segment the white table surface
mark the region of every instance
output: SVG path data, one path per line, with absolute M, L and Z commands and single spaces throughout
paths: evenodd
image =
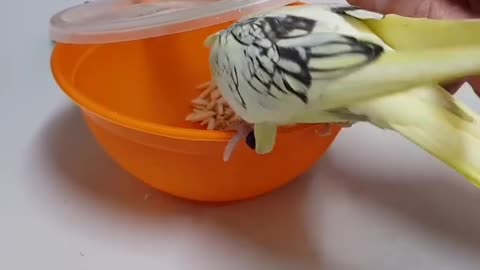
M 0 139 L 0 269 L 23 270 L 37 269 L 66 270 L 116 269 L 229 270 L 261 269 L 324 270 L 480 270 L 480 192 L 451 170 L 396 134 L 362 124 L 343 132 L 334 146 L 312 171 L 291 185 L 261 198 L 233 205 L 217 207 L 194 205 L 151 190 L 122 171 L 106 156 L 93 140 L 77 110 L 61 92 L 52 78 L 49 68 L 50 44 L 47 34 L 48 19 L 55 11 L 81 1 L 50 0 L 38 1 L 17 0 L 4 2 L 0 18 L 0 32 L 3 36 L 0 46 L 0 118 L 2 125 Z M 467 88 L 458 97 L 479 109 L 480 101 Z M 144 200 L 144 194 L 152 194 L 148 200 Z

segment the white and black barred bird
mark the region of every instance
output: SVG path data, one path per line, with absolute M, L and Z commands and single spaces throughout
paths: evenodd
M 312 87 L 326 87 L 330 82 L 374 61 L 384 52 L 384 48 L 376 43 L 366 40 L 361 40 L 351 35 L 343 34 L 336 29 L 337 25 L 319 24 L 317 20 L 302 16 L 280 12 L 280 13 L 250 18 L 240 21 L 224 31 L 214 36 L 211 61 L 215 80 L 227 100 L 236 100 L 231 105 L 238 114 L 245 120 L 252 123 L 273 121 L 289 123 L 291 117 L 299 111 L 304 110 L 309 101 L 317 98 L 319 93 L 310 91 Z M 344 33 L 351 31 L 349 25 L 345 25 Z M 285 105 L 289 106 L 289 110 L 280 110 Z M 326 13 L 330 16 L 337 16 L 333 13 Z M 325 29 L 319 32 L 319 27 Z
M 364 121 L 381 128 L 396 131 L 457 170 L 477 184 L 480 184 L 480 127 L 477 114 L 470 110 L 440 87 L 440 83 L 480 73 L 480 21 L 442 21 L 408 18 L 392 15 L 385 16 L 349 6 L 332 8 L 320 5 L 287 6 L 270 12 L 248 17 L 209 37 L 205 43 L 211 48 L 210 62 L 213 78 L 223 96 L 235 112 L 243 119 L 254 126 L 255 150 L 259 153 L 267 153 L 273 150 L 278 126 L 302 123 L 340 123 Z

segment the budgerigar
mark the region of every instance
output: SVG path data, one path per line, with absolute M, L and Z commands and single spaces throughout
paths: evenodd
M 210 64 L 213 78 L 225 100 L 240 117 L 254 126 L 255 149 L 258 154 L 270 153 L 275 145 L 277 126 L 306 123 L 341 123 L 368 122 L 380 128 L 397 132 L 458 171 L 480 188 L 480 124 L 478 115 L 448 93 L 439 85 L 469 76 L 480 74 L 480 20 L 450 21 L 410 18 L 394 15 L 383 15 L 349 6 L 298 5 L 285 7 L 265 13 L 253 15 L 238 21 L 228 28 L 209 37 L 205 43 L 211 50 Z

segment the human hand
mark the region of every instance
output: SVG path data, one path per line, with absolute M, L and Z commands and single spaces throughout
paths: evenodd
M 393 13 L 404 16 L 415 17 L 425 17 L 435 19 L 465 19 L 480 18 L 480 0 L 393 0 L 346 0 L 352 5 L 385 14 L 386 13 Z M 477 95 L 480 96 L 480 77 L 469 77 L 462 81 L 446 86 L 446 89 L 453 94 L 467 81 L 472 87 Z

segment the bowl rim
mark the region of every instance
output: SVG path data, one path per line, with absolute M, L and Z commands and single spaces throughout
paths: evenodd
M 52 73 L 54 79 L 63 93 L 67 95 L 71 100 L 75 104 L 83 110 L 88 112 L 104 120 L 120 126 L 140 132 L 176 139 L 195 141 L 228 141 L 237 133 L 233 131 L 206 130 L 191 128 L 179 127 L 151 122 L 126 115 L 120 112 L 113 111 L 106 106 L 100 104 L 80 93 L 77 88 L 73 85 L 69 79 L 64 76 L 58 64 L 59 52 L 64 47 L 62 43 L 56 43 L 52 51 L 50 59 L 50 66 Z M 279 127 L 278 134 L 287 134 L 292 132 L 304 130 L 316 126 L 320 126 L 325 124 L 320 123 L 318 124 L 301 124 L 291 127 Z M 78 68 L 89 53 L 107 44 L 95 44 L 85 51 L 84 55 L 79 58 L 74 69 Z

